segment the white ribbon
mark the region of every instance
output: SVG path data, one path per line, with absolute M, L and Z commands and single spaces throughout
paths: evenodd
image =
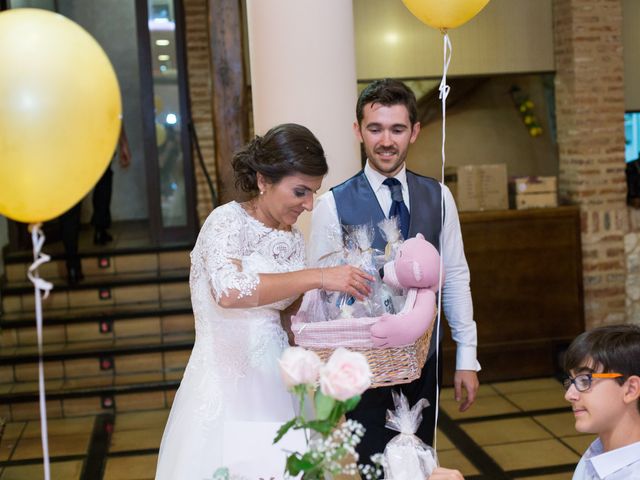
M 436 386 L 435 409 L 434 436 L 433 448 L 437 450 L 437 430 L 440 392 L 439 385 L 439 355 L 442 300 L 443 267 L 444 247 L 443 237 L 444 225 L 444 195 L 441 193 L 441 215 L 440 246 L 440 262 L 437 318 L 436 329 Z M 443 74 L 439 89 L 442 106 L 442 143 L 441 154 L 442 158 L 441 183 L 444 187 L 445 177 L 445 157 L 446 123 L 446 101 L 451 87 L 447 83 L 447 75 L 452 53 L 452 46 L 447 32 L 443 29 Z
M 28 269 L 28 277 L 35 287 L 35 302 L 39 366 L 38 370 L 39 374 L 39 400 L 41 427 L 41 437 L 43 456 L 44 480 L 50 480 L 50 469 L 48 439 L 46 405 L 44 375 L 43 360 L 43 333 L 42 298 L 46 299 L 50 291 L 53 287 L 52 283 L 46 281 L 40 278 L 38 270 L 39 266 L 46 262 L 50 261 L 50 257 L 40 251 L 45 241 L 45 237 L 40 228 L 40 224 L 31 224 L 34 263 Z M 41 291 L 45 293 L 41 299 Z

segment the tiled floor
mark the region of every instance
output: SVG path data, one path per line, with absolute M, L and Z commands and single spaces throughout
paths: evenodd
M 475 405 L 467 412 L 459 413 L 451 389 L 444 389 L 441 396 L 441 411 L 437 446 L 440 463 L 444 466 L 460 469 L 468 480 L 534 479 L 569 480 L 581 454 L 592 440 L 592 436 L 577 434 L 573 427 L 573 416 L 564 400 L 562 387 L 554 378 L 483 385 Z M 154 475 L 157 453 L 168 409 L 118 414 L 107 418 L 100 416 L 50 420 L 49 429 L 52 479 L 81 480 L 89 477 L 90 463 L 99 467 L 105 480 L 152 479 Z M 0 445 L 0 480 L 42 478 L 42 469 L 39 422 L 27 421 L 8 424 Z

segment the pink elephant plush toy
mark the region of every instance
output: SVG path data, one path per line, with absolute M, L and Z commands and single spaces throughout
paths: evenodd
M 436 292 L 438 291 L 439 279 L 440 257 L 435 247 L 425 239 L 421 233 L 414 238 L 409 239 L 402 244 L 395 260 L 384 264 L 384 282 L 389 285 L 398 288 L 408 289 L 406 302 L 402 311 L 396 314 L 384 314 L 371 328 L 371 339 L 376 347 L 390 347 L 408 345 L 413 343 L 425 333 L 434 320 L 434 314 L 436 306 Z

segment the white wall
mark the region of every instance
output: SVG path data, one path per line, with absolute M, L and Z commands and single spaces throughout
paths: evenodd
M 546 72 L 554 70 L 552 15 L 552 0 L 491 0 L 487 6 L 474 18 L 466 24 L 450 31 L 449 35 L 453 46 L 453 54 L 449 72 L 453 75 L 479 75 L 505 73 Z M 442 74 L 443 52 L 443 41 L 440 32 L 424 24 L 411 14 L 400 0 L 354 0 L 357 74 L 358 79 L 375 79 L 389 76 L 398 78 L 437 77 Z

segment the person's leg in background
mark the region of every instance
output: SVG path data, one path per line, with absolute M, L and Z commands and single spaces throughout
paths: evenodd
M 93 207 L 93 213 L 91 222 L 95 229 L 94 236 L 94 243 L 98 245 L 104 245 L 113 240 L 107 229 L 111 226 L 110 204 L 112 192 L 113 174 L 110 164 L 94 188 L 92 199 Z
M 69 285 L 74 285 L 84 278 L 81 267 L 81 261 L 78 252 L 79 233 L 80 227 L 81 201 L 59 217 L 59 221 L 62 239 L 64 246 L 68 281 Z

